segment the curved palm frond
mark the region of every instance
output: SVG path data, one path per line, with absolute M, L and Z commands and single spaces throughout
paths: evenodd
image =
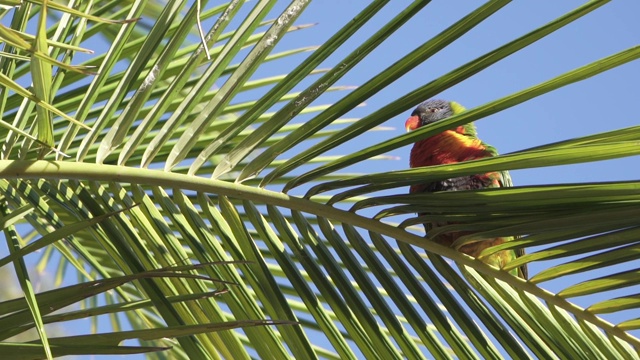
M 360 174 L 339 171 L 367 160 L 388 158 L 388 152 L 453 127 L 469 123 L 637 59 L 640 48 L 633 47 L 414 132 L 364 147 L 358 141 L 359 134 L 379 130 L 386 120 L 451 87 L 604 5 L 608 1 L 592 1 L 403 95 L 361 119 L 343 118 L 353 109 L 502 9 L 510 1 L 488 1 L 355 89 L 336 84 L 341 78 L 429 4 L 414 0 L 329 69 L 318 68 L 376 15 L 387 10 L 388 1 L 374 1 L 318 48 L 272 49 L 290 31 L 309 31 L 293 24 L 309 2 L 296 0 L 285 6 L 276 1 L 236 2 L 211 7 L 204 1 L 167 1 L 161 8 L 142 1 L 73 3 L 70 10 L 43 0 L 16 4 L 9 26 L 0 30 L 5 45 L 0 60 L 3 149 L 0 163 L 3 229 L 10 254 L 0 257 L 0 266 L 14 265 L 25 299 L 0 302 L 0 348 L 15 357 L 36 358 L 73 354 L 171 351 L 171 358 L 428 358 L 616 358 L 638 358 L 637 311 L 639 182 L 635 181 L 543 185 L 406 196 L 406 185 L 482 172 L 536 168 L 627 157 L 639 154 L 637 126 L 537 146 L 493 158 L 428 168 Z M 459 246 L 490 236 L 522 236 L 517 240 L 487 249 L 481 257 L 506 248 L 528 248 L 528 253 L 501 270 L 427 240 L 412 227 L 426 221 L 456 222 L 437 231 L 472 231 L 453 245 Z M 90 318 L 95 329 L 99 318 L 111 320 L 108 334 L 51 337 L 44 325 Z M 30 284 L 29 263 L 40 269 L 58 267 L 55 291 L 36 292 Z M 309 53 L 303 62 L 277 76 L 261 76 L 260 66 Z M 109 39 L 109 48 L 76 67 L 72 58 L 102 37 Z M 542 267 L 527 282 L 507 272 L 526 263 Z M 40 341 L 14 343 L 6 339 L 36 327 Z M 348 92 L 334 104 L 316 105 L 328 91 Z M 345 143 L 359 149 L 349 155 L 334 155 Z M 122 339 L 139 339 L 140 347 L 120 346 Z M 34 37 L 24 35 L 30 23 L 38 26 Z M 201 44 L 197 26 L 209 27 Z M 604 314 L 622 313 L 614 325 Z M 561 284 L 561 290 L 552 293 L 544 284 Z M 83 308 L 52 312 L 78 302 Z M 58 17 L 47 29 L 46 14 Z M 86 73 L 87 66 L 95 66 L 95 77 Z M 143 14 L 154 16 L 134 22 Z

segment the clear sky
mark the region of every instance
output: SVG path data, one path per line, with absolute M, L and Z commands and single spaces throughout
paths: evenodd
M 541 96 L 477 122 L 480 137 L 504 153 L 561 140 L 638 124 L 638 117 L 633 110 L 638 102 L 640 73 L 640 61 L 635 61 L 592 78 Z M 468 108 L 479 106 L 640 43 L 640 23 L 637 19 L 640 9 L 640 1 L 623 0 L 610 3 L 442 93 L 439 97 L 456 101 Z M 365 106 L 354 109 L 344 117 L 363 117 L 400 96 L 552 20 L 581 5 L 585 1 L 542 1 L 513 1 L 452 44 L 367 101 Z M 360 85 L 484 2 L 456 0 L 452 1 L 433 1 L 340 81 L 339 85 Z M 514 183 L 519 185 L 563 182 L 638 179 L 640 167 L 634 166 L 638 159 L 624 160 L 512 172 Z M 359 1 L 324 0 L 312 2 L 297 23 L 319 23 L 316 27 L 287 35 L 276 48 L 281 49 L 312 44 L 320 44 L 362 9 L 369 2 Z M 326 62 L 326 67 L 331 66 L 359 44 L 410 2 L 394 0 Z M 385 125 L 395 127 L 393 133 L 377 132 L 363 135 L 362 140 L 371 144 L 402 133 L 407 114 L 390 119 Z M 375 171 L 407 168 L 408 147 L 392 152 L 402 160 L 375 164 Z M 336 93 L 318 100 L 316 104 L 325 104 L 341 95 Z M 274 74 L 279 73 L 281 64 L 273 63 Z M 363 169 L 371 170 L 372 163 L 368 163 Z M 353 143 L 362 147 L 362 141 Z
M 637 108 L 640 103 L 640 61 L 635 61 L 596 76 L 549 93 L 476 122 L 481 139 L 505 153 L 581 136 L 637 125 L 640 119 Z M 473 108 L 552 78 L 565 72 L 640 44 L 640 1 L 622 0 L 611 2 L 539 41 L 440 94 L 439 98 L 456 101 L 468 108 Z M 366 101 L 366 105 L 353 110 L 344 117 L 363 117 L 416 88 L 512 40 L 533 30 L 582 5 L 585 1 L 565 0 L 513 1 L 446 48 L 397 81 Z M 360 85 L 483 3 L 479 1 L 458 0 L 454 1 L 433 1 L 340 81 L 339 85 Z M 526 185 L 640 179 L 638 157 L 575 165 L 512 171 L 513 184 Z M 312 2 L 297 23 L 319 23 L 316 27 L 288 35 L 276 48 L 281 49 L 321 43 L 352 18 L 369 2 L 361 1 L 324 0 Z M 326 62 L 326 68 L 334 64 L 411 2 L 394 0 Z M 368 132 L 333 154 L 343 154 L 403 133 L 407 113 L 390 119 L 383 125 L 394 127 L 392 131 Z M 392 152 L 399 160 L 366 162 L 348 169 L 360 172 L 378 172 L 407 169 L 410 146 Z M 326 104 L 338 99 L 339 93 L 319 98 L 316 104 Z M 557 291 L 567 285 L 551 282 L 542 286 Z M 613 314 L 603 316 L 614 323 L 623 320 Z M 283 72 L 274 62 L 272 70 L 274 75 Z M 534 274 L 542 265 L 532 264 Z M 588 299 L 583 305 L 590 304 L 594 299 Z

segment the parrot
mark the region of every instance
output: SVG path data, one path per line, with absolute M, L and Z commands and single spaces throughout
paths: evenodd
M 480 140 L 477 135 L 474 123 L 469 123 L 416 142 L 413 146 L 410 153 L 410 168 L 456 163 L 470 160 L 496 156 L 496 149 Z M 409 188 L 411 194 L 430 192 L 468 190 L 489 188 L 512 187 L 511 175 L 506 171 L 500 171 L 459 177 L 427 183 L 413 185 Z M 411 131 L 465 111 L 464 107 L 456 102 L 437 99 L 432 99 L 420 103 L 405 123 L 406 130 Z M 506 242 L 514 239 L 514 237 L 498 237 L 482 240 L 461 246 L 458 251 L 477 258 L 480 253 L 486 248 Z M 515 250 L 503 250 L 481 259 L 485 263 L 500 268 L 510 261 L 524 254 L 523 248 Z M 442 245 L 450 247 L 460 236 L 469 234 L 469 232 L 451 232 L 437 235 L 433 240 Z M 525 265 L 511 271 L 513 275 L 527 279 L 527 269 Z M 447 224 L 440 224 L 424 223 L 426 234 L 432 229 Z

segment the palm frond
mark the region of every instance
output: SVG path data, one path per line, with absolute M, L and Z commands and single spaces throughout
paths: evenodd
M 492 158 L 426 168 L 391 171 L 387 161 L 378 161 L 375 172 L 357 173 L 372 160 L 392 160 L 390 152 L 448 129 L 485 118 L 547 93 L 629 63 L 640 57 L 638 45 L 619 51 L 562 74 L 411 133 L 364 144 L 359 136 L 387 130 L 383 122 L 450 88 L 604 6 L 608 1 L 591 1 L 400 96 L 362 118 L 353 118 L 349 112 L 501 12 L 508 1 L 489 1 L 453 23 L 380 72 L 371 74 L 357 88 L 338 83 L 405 25 L 430 12 L 429 2 L 417 1 L 394 11 L 387 0 L 372 2 L 324 43 L 278 47 L 296 32 L 313 31 L 311 26 L 293 24 L 310 2 L 242 1 L 211 5 L 204 1 L 168 1 L 158 5 L 142 1 L 54 4 L 47 1 L 4 2 L 15 8 L 0 29 L 4 43 L 0 59 L 0 133 L 3 143 L 0 165 L 0 210 L 8 254 L 0 256 L 0 267 L 12 265 L 24 297 L 0 301 L 1 347 L 11 357 L 38 358 L 77 354 L 117 354 L 164 351 L 172 358 L 373 358 L 638 358 L 638 258 L 640 183 L 635 180 L 532 185 L 500 189 L 406 195 L 407 185 L 483 172 L 532 169 L 638 156 L 638 126 L 543 143 Z M 454 249 L 485 237 L 521 236 L 516 240 L 484 250 L 480 258 L 505 249 L 527 249 L 528 253 L 499 270 Z M 82 335 L 50 334 L 48 324 L 71 324 L 89 318 L 93 327 Z M 37 291 L 31 266 L 40 271 L 56 268 L 55 290 Z M 428 240 L 441 232 L 467 232 L 450 249 Z M 387 11 L 385 22 L 356 47 L 348 42 Z M 537 269 L 528 281 L 512 276 L 508 271 L 528 263 Z M 424 235 L 413 225 L 445 221 L 451 224 Z M 39 335 L 35 342 L 9 339 L 35 327 Z M 138 339 L 140 346 L 120 346 L 125 339 Z M 275 74 L 261 71 L 274 63 L 281 67 Z M 95 43 L 108 41 L 102 52 Z M 96 56 L 82 53 L 95 48 Z

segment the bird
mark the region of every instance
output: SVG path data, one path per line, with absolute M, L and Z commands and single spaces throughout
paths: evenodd
M 477 159 L 496 156 L 498 154 L 495 148 L 485 143 L 478 138 L 474 123 L 468 123 L 415 142 L 410 153 L 410 167 L 414 168 L 457 163 Z M 452 178 L 438 181 L 415 184 L 410 187 L 410 194 L 426 193 L 445 191 L 455 191 L 491 188 L 512 187 L 511 175 L 506 171 L 500 171 Z M 464 107 L 456 102 L 438 99 L 430 99 L 419 104 L 405 123 L 406 130 L 411 131 L 461 113 L 465 111 Z M 458 247 L 459 251 L 476 258 L 485 249 L 514 239 L 516 237 L 498 237 L 481 240 Z M 483 262 L 501 269 L 507 263 L 524 254 L 523 248 L 515 250 L 503 250 L 482 258 Z M 438 234 L 432 240 L 442 245 L 451 247 L 458 238 L 473 232 L 451 232 Z M 511 270 L 512 274 L 526 279 L 528 274 L 526 264 L 517 269 Z M 454 223 L 423 223 L 428 237 L 429 231 L 440 226 L 449 225 Z

